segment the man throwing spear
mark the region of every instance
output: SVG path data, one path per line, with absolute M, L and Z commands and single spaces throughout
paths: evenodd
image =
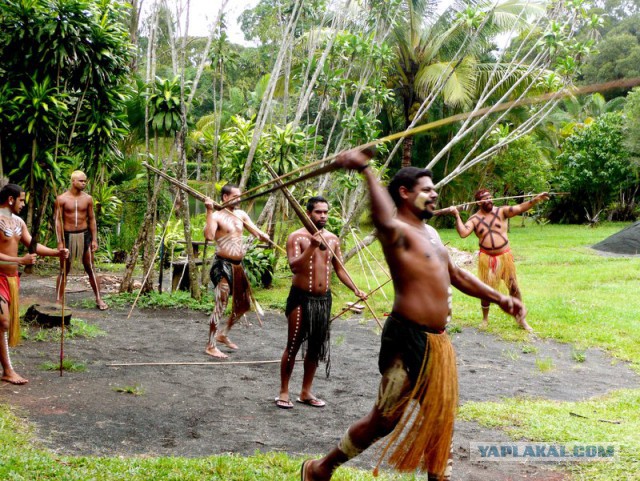
M 395 298 L 392 312 L 387 320 L 382 334 L 379 367 L 382 377 L 375 405 L 367 415 L 349 428 L 336 447 L 320 460 L 308 460 L 302 464 L 301 481 L 325 481 L 330 479 L 336 468 L 363 451 L 377 440 L 391 433 L 383 458 L 391 445 L 397 443 L 389 459 L 391 465 L 402 471 L 422 470 L 429 473 L 429 479 L 440 479 L 450 473 L 445 473 L 449 458 L 458 393 L 455 354 L 445 329 L 451 317 L 451 284 L 465 293 L 497 304 L 506 312 L 517 317 L 524 317 L 525 309 L 518 299 L 502 295 L 453 263 L 434 228 L 424 224 L 424 220 L 432 217 L 437 197 L 430 171 L 413 167 L 401 169 L 392 180 L 387 193 L 378 182 L 373 171 L 368 166 L 369 157 L 358 150 L 339 154 L 336 164 L 363 173 L 369 186 L 372 215 L 394 284 Z M 398 212 L 394 216 L 394 202 Z
M 18 265 L 26 265 L 35 264 L 37 255 L 48 256 L 59 256 L 61 260 L 68 257 L 68 249 L 51 249 L 39 244 L 35 246 L 34 253 L 30 253 L 18 258 L 19 243 L 31 248 L 32 239 L 23 220 L 18 215 L 25 204 L 25 192 L 20 186 L 13 184 L 7 184 L 0 191 L 0 360 L 3 372 L 1 380 L 14 384 L 24 384 L 28 381 L 13 370 L 9 354 L 9 345 L 16 346 L 20 338 L 19 329 L 19 284 Z M 10 337 L 6 336 L 9 331 Z
M 545 192 L 537 195 L 532 199 L 515 206 L 496 207 L 493 202 L 492 196 L 489 190 L 481 189 L 476 192 L 475 197 L 479 204 L 479 210 L 469 218 L 467 222 L 463 222 L 458 211 L 455 206 L 443 210 L 442 214 L 453 214 L 456 218 L 456 229 L 462 238 L 467 238 L 473 231 L 478 238 L 480 250 L 478 268 L 478 277 L 485 283 L 497 289 L 503 280 L 509 291 L 510 295 L 522 300 L 521 294 L 517 281 L 515 265 L 511 251 L 507 233 L 508 225 L 508 219 L 529 210 L 537 204 L 549 198 L 549 194 Z M 482 326 L 487 327 L 490 307 L 489 301 L 482 299 L 481 306 L 483 317 Z M 529 332 L 533 331 L 524 317 L 516 318 L 521 327 Z
M 94 254 L 98 249 L 97 225 L 93 205 L 93 198 L 84 191 L 87 185 L 87 177 L 84 172 L 74 171 L 71 175 L 71 187 L 64 193 L 58 196 L 55 203 L 55 222 L 58 241 L 58 248 L 68 247 L 71 253 L 69 260 L 61 260 L 61 266 L 56 285 L 57 302 L 62 303 L 67 277 L 73 263 L 79 260 L 83 265 L 96 299 L 96 307 L 101 310 L 109 309 L 107 305 L 101 298 L 100 289 L 100 281 L 94 270 Z
M 207 211 L 206 225 L 204 231 L 205 238 L 210 241 L 215 240 L 217 245 L 216 252 L 210 274 L 211 281 L 215 289 L 215 307 L 210 319 L 209 339 L 205 352 L 210 355 L 217 358 L 227 358 L 228 356 L 220 351 L 216 343 L 219 342 L 234 350 L 239 348 L 229 339 L 228 334 L 235 321 L 250 309 L 250 284 L 242 266 L 242 262 L 245 252 L 242 236 L 244 224 L 251 234 L 266 242 L 270 242 L 269 236 L 260 230 L 251 220 L 247 213 L 237 208 L 239 202 L 234 202 L 240 195 L 240 189 L 232 184 L 226 184 L 221 191 L 223 203 L 230 203 L 228 208 L 217 211 L 214 210 L 214 202 L 207 197 L 205 204 Z M 219 325 L 228 303 L 229 296 L 233 297 L 232 311 L 224 327 L 219 330 Z
M 331 312 L 332 298 L 330 287 L 331 265 L 342 283 L 354 292 L 359 298 L 366 298 L 366 294 L 357 288 L 345 270 L 341 260 L 341 253 L 338 237 L 324 229 L 328 219 L 329 206 L 327 200 L 318 196 L 310 199 L 307 204 L 306 214 L 317 230 L 314 234 L 304 227 L 291 233 L 287 240 L 287 255 L 289 264 L 293 274 L 291 287 L 285 311 L 288 321 L 288 341 L 281 360 L 281 384 L 279 397 L 275 401 L 277 406 L 284 409 L 293 408 L 289 395 L 289 381 L 293 371 L 296 356 L 302 344 L 306 343 L 302 389 L 296 401 L 314 407 L 325 407 L 325 401 L 315 397 L 311 391 L 313 379 L 320 360 L 327 363 L 327 373 L 329 369 L 329 320 Z

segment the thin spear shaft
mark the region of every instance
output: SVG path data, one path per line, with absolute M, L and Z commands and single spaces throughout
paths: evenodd
M 204 365 L 208 366 L 223 365 L 252 365 L 267 364 L 280 363 L 282 360 L 268 360 L 264 361 L 237 361 L 215 362 L 150 362 L 128 363 L 119 363 L 107 364 L 107 367 L 116 367 L 139 366 L 169 366 Z
M 489 199 L 492 201 L 504 200 L 521 198 L 532 197 L 539 195 L 540 194 L 522 194 L 524 195 L 509 196 L 493 198 Z M 463 207 L 469 205 L 473 205 L 483 203 L 483 199 L 478 201 L 471 201 L 451 206 L 447 207 L 449 208 L 452 207 Z M 568 192 L 551 192 L 547 195 L 568 195 Z M 437 215 L 444 212 L 447 208 L 444 208 L 434 211 L 434 215 Z
M 377 287 L 372 290 L 368 293 L 367 292 L 367 297 L 371 295 L 380 289 L 387 284 L 393 279 L 389 278 L 384 282 Z M 334 321 L 340 317 L 345 313 L 350 310 L 351 310 L 351 306 L 346 308 L 345 308 L 337 314 L 332 318 L 330 319 L 330 323 Z M 381 328 L 382 327 L 379 321 L 378 320 L 378 324 Z
M 496 113 L 515 107 L 531 105 L 571 96 L 575 96 L 621 88 L 630 88 L 640 85 L 640 76 L 630 79 L 624 79 L 598 84 L 590 85 L 575 89 L 567 89 L 560 91 L 503 103 L 468 112 L 458 114 L 431 122 L 409 129 L 379 138 L 352 148 L 356 150 L 363 150 L 374 147 L 380 144 L 411 136 L 456 122 L 485 115 L 489 113 Z M 246 191 L 239 196 L 246 200 L 261 196 L 281 188 L 277 186 L 262 192 L 252 194 L 257 190 L 275 183 L 304 169 L 315 167 L 336 158 L 340 153 L 336 153 L 324 158 L 301 167 Z M 284 182 L 282 186 L 289 186 L 301 181 L 329 172 L 338 168 L 333 163 L 310 172 L 290 181 Z
M 66 276 L 67 266 L 67 262 L 71 262 L 71 259 L 63 259 L 61 277 L 62 300 L 61 311 L 61 325 L 60 348 L 60 360 L 59 365 L 60 377 L 64 376 L 63 375 L 64 346 L 64 335 L 65 331 L 64 320 L 65 316 L 66 290 L 67 274 Z M 66 248 L 64 236 L 64 219 L 62 215 L 62 210 L 59 205 L 56 206 L 57 214 L 54 224 L 56 224 L 59 218 L 61 225 L 62 233 L 63 231 L 62 239 L 57 240 L 62 243 L 64 249 Z M 52 189 L 57 202 L 58 196 L 54 177 L 52 172 L 50 172 L 52 183 Z M 56 236 L 60 235 L 56 225 L 55 232 L 56 230 Z
M 151 171 L 159 175 L 177 187 L 183 190 L 198 200 L 204 203 L 208 197 L 196 190 L 163 172 L 162 171 L 151 166 L 146 162 L 142 162 L 142 165 Z M 241 221 L 245 227 L 250 227 L 247 222 L 234 213 L 233 211 L 225 208 L 226 207 L 213 201 L 214 208 L 217 210 L 224 210 L 228 213 Z M 286 250 L 269 239 L 269 244 L 286 254 Z

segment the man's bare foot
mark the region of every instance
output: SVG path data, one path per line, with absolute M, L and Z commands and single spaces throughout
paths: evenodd
M 2 376 L 1 380 L 15 385 L 23 385 L 29 382 L 28 380 L 24 378 L 19 375 L 14 371 L 9 373 Z
M 231 349 L 236 350 L 238 349 L 238 346 L 229 339 L 226 335 L 222 334 L 216 334 L 215 336 L 215 340 L 225 345 Z
M 534 333 L 534 331 L 532 327 L 526 322 L 526 319 L 517 319 L 517 321 L 521 328 L 525 330 L 530 333 Z
M 213 357 L 218 358 L 224 359 L 228 358 L 228 356 L 219 350 L 217 347 L 213 346 L 207 346 L 207 347 L 204 352 Z
M 484 319 L 483 319 L 478 329 L 485 330 L 488 328 L 488 320 Z
M 96 308 L 100 310 L 106 310 L 109 308 L 107 304 L 102 300 L 98 300 L 97 302 L 96 300 Z

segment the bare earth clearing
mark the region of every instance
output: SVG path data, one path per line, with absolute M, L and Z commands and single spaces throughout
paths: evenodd
M 0 400 L 21 407 L 26 417 L 37 426 L 37 436 L 50 450 L 67 455 L 89 455 L 202 456 L 230 452 L 248 455 L 258 451 L 284 451 L 293 456 L 319 455 L 333 447 L 348 425 L 370 410 L 380 378 L 377 369 L 378 338 L 374 321 L 363 322 L 361 316 L 335 322 L 332 330 L 331 377 L 326 379 L 322 365 L 315 383 L 316 394 L 328 402 L 324 410 L 297 404 L 293 410 L 279 410 L 273 402 L 279 387 L 279 365 L 275 363 L 250 365 L 108 367 L 110 363 L 183 361 L 198 362 L 217 362 L 203 353 L 209 325 L 207 314 L 182 310 L 136 310 L 128 321 L 127 311 L 115 309 L 104 311 L 73 308 L 74 317 L 98 326 L 108 334 L 96 339 L 68 341 L 65 350 L 67 357 L 87 363 L 87 372 L 60 374 L 38 370 L 43 361 L 57 361 L 59 343 L 25 342 L 12 352 L 16 370 L 31 380 L 25 388 L 4 384 L 0 388 Z M 560 400 L 581 400 L 625 387 L 638 388 L 640 377 L 623 363 L 613 363 L 609 355 L 590 349 L 583 364 L 572 360 L 571 346 L 536 340 L 537 354 L 522 354 L 520 347 L 471 328 L 452 335 L 458 355 L 461 401 L 485 401 L 517 396 L 529 396 Z M 454 480 L 563 480 L 563 476 L 551 466 L 507 463 L 470 463 L 467 453 L 469 441 L 505 441 L 510 439 L 501 432 L 485 429 L 474 423 L 456 423 Z M 262 361 L 279 359 L 287 336 L 284 313 L 268 312 L 263 328 L 258 325 L 254 313 L 248 315 L 251 326 L 241 323 L 234 328 L 231 337 L 241 348 L 230 356 L 230 361 Z M 22 279 L 22 306 L 53 298 L 53 279 L 30 276 Z M 352 464 L 367 469 L 374 467 L 377 450 L 374 446 Z M 69 284 L 70 302 L 92 296 L 90 291 L 79 292 L 80 282 L 72 277 Z M 535 366 L 536 357 L 553 359 L 555 369 L 544 374 Z M 113 389 L 138 385 L 144 392 L 138 396 L 117 392 Z M 292 383 L 294 400 L 301 381 L 301 364 L 297 364 Z M 516 360 L 504 353 L 519 352 Z

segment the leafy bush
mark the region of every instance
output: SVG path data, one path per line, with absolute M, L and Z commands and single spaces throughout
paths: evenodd
M 275 255 L 272 250 L 266 250 L 254 248 L 248 251 L 244 258 L 243 262 L 247 276 L 254 287 L 262 286 L 267 287 L 271 286 L 271 281 L 273 277 L 273 267 L 275 260 Z

